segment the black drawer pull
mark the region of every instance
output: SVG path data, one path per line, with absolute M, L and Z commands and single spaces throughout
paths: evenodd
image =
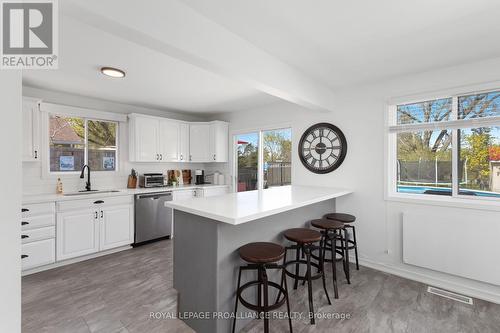
M 22 220 L 21 225 L 28 225 L 29 223 L 30 222 L 23 221 Z
M 21 239 L 29 238 L 29 236 L 27 235 L 21 235 Z
M 21 259 L 27 258 L 29 256 L 27 255 L 23 255 L 25 254 L 21 255 Z
M 93 203 L 95 204 L 102 204 L 105 202 L 102 200 L 98 200 Z
M 24 213 L 25 212 L 29 212 L 29 209 L 25 208 L 22 208 L 21 212 Z

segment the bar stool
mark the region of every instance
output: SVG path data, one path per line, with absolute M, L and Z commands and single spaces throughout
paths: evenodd
M 344 249 L 343 237 L 341 236 L 341 232 L 345 231 L 344 224 L 337 221 L 325 219 L 316 219 L 311 221 L 311 225 L 316 228 L 321 229 L 320 251 L 319 256 L 312 254 L 312 257 L 318 259 L 322 257 L 323 261 L 332 263 L 334 294 L 335 298 L 338 299 L 338 291 L 336 271 L 336 262 L 341 260 L 343 263 L 344 272 L 348 283 L 350 283 L 349 272 L 347 267 L 346 256 Z M 331 254 L 331 259 L 327 259 L 325 253 L 328 250 Z M 341 240 L 341 246 L 337 248 L 337 240 Z M 341 255 L 341 259 L 337 259 L 337 254 Z
M 359 270 L 359 266 L 358 253 L 356 236 L 355 229 L 354 225 L 351 224 L 355 222 L 356 217 L 352 215 L 344 213 L 331 213 L 325 215 L 324 218 L 341 222 L 345 224 L 346 231 L 348 228 L 352 229 L 353 239 L 351 240 L 347 232 L 345 233 L 347 242 L 346 246 L 346 250 L 347 256 L 349 250 L 354 249 L 355 253 L 356 266 L 356 270 Z M 348 264 L 348 257 L 347 262 Z
M 238 303 L 241 302 L 246 308 L 256 311 L 260 318 L 260 313 L 264 313 L 263 319 L 264 321 L 264 332 L 269 332 L 269 318 L 268 313 L 280 307 L 286 302 L 289 325 L 290 332 L 292 333 L 292 326 L 287 285 L 284 266 L 276 263 L 285 257 L 285 248 L 281 245 L 269 242 L 254 242 L 241 246 L 238 251 L 241 258 L 250 264 L 239 267 L 239 271 L 236 295 L 236 300 L 234 313 L 235 317 L 233 323 L 232 332 L 235 333 Z M 253 304 L 242 298 L 242 294 L 246 289 L 257 286 L 258 291 L 257 300 L 257 304 Z M 241 286 L 241 274 L 243 270 L 257 270 L 258 275 L 258 279 L 253 281 L 248 282 Z M 279 284 L 268 280 L 267 273 L 267 269 L 276 269 L 281 270 L 281 283 Z M 269 286 L 279 291 L 277 299 L 273 304 L 269 304 Z M 280 298 L 281 294 L 283 294 L 283 298 Z
M 304 228 L 292 228 L 294 229 L 289 229 L 284 232 L 284 237 L 288 240 L 296 244 L 286 247 L 285 255 L 283 260 L 283 264 L 286 274 L 295 280 L 294 283 L 294 289 L 297 289 L 299 280 L 303 281 L 308 283 L 308 295 L 310 318 L 311 324 L 315 324 L 313 300 L 312 295 L 312 280 L 322 278 L 323 287 L 329 304 L 332 305 L 327 291 L 324 270 L 323 254 L 321 250 L 319 260 L 317 263 L 311 261 L 311 252 L 320 247 L 316 245 L 313 245 L 321 240 L 321 233 L 315 230 Z M 286 254 L 288 250 L 296 250 L 296 256 L 295 260 L 286 261 Z M 300 275 L 300 264 L 305 264 L 307 268 L 305 274 L 306 275 Z M 295 273 L 292 273 L 287 270 L 287 267 L 295 264 Z M 311 267 L 317 268 L 317 273 L 312 276 Z M 305 254 L 306 260 L 300 258 L 300 253 Z

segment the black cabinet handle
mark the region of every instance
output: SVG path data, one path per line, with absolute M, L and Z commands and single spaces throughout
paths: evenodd
M 29 223 L 30 222 L 23 221 L 22 220 L 21 225 L 28 225 Z
M 183 155 L 181 153 L 180 158 L 181 162 L 183 159 Z
M 93 202 L 95 203 L 93 204 L 102 204 L 105 202 L 102 200 L 98 200 Z
M 162 160 L 162 154 L 160 154 L 160 160 Z
M 29 238 L 29 236 L 27 235 L 21 235 L 21 239 Z
M 23 255 L 25 254 L 21 255 L 21 259 L 27 258 L 29 256 L 27 255 Z
M 99 218 L 98 217 L 98 213 L 99 212 L 95 211 L 95 219 Z
M 34 158 L 37 159 L 38 157 L 37 150 L 35 150 L 34 153 Z
M 25 212 L 29 212 L 29 209 L 25 208 L 22 208 L 21 212 L 24 213 Z
M 99 217 L 103 218 L 103 211 L 101 209 L 101 216 Z

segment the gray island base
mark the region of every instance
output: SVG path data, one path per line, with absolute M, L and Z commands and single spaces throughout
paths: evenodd
M 198 333 L 218 333 L 231 332 L 232 318 L 235 302 L 235 292 L 237 285 L 238 267 L 246 263 L 240 259 L 237 251 L 239 247 L 249 242 L 268 241 L 276 242 L 283 245 L 288 244 L 282 236 L 283 231 L 289 228 L 309 226 L 309 221 L 335 211 L 335 199 L 328 199 L 239 224 L 233 224 L 202 216 L 195 213 L 182 211 L 174 208 L 175 233 L 174 242 L 174 287 L 178 292 L 178 310 L 180 318 Z M 256 275 L 250 272 L 242 272 L 242 283 L 256 278 Z M 237 319 L 237 331 L 238 331 L 252 319 Z M 238 312 L 251 313 L 239 304 Z M 279 282 L 279 278 L 269 273 L 271 280 Z M 252 299 L 252 294 L 246 293 L 248 298 Z M 282 312 L 287 308 L 283 307 Z

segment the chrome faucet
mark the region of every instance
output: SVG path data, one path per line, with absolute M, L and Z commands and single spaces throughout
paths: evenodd
M 90 167 L 88 165 L 84 165 L 82 168 L 81 174 L 80 177 L 82 180 L 84 177 L 84 172 L 86 167 L 87 169 L 87 176 L 88 176 L 85 188 L 87 192 L 88 191 L 91 191 L 90 172 L 91 173 Z

